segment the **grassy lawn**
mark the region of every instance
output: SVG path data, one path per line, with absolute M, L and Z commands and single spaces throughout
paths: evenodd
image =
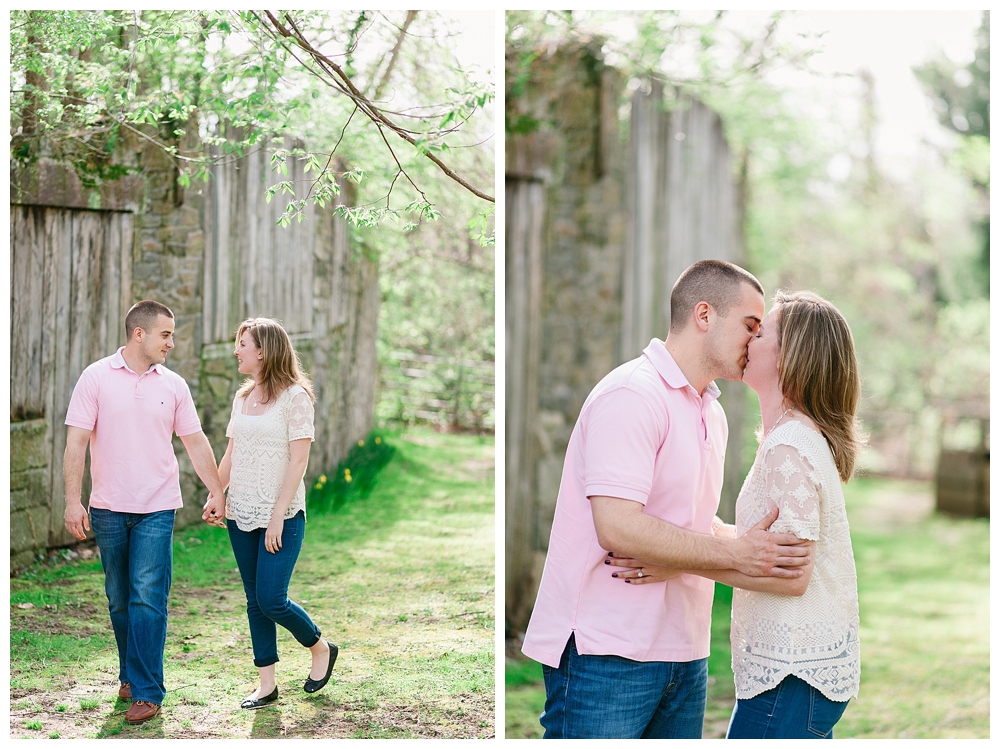
M 310 513 L 304 546 L 291 582 L 290 597 L 303 604 L 326 636 L 341 647 L 331 684 L 311 696 L 300 689 L 309 668 L 309 653 L 279 626 L 278 702 L 258 711 L 241 710 L 238 702 L 256 686 L 242 587 L 226 531 L 201 525 L 176 532 L 165 663 L 167 693 L 162 716 L 136 728 L 123 722 L 128 704 L 117 699 L 117 654 L 108 616 L 100 563 L 95 559 L 38 566 L 11 580 L 11 669 L 10 734 L 16 738 L 251 738 L 488 738 L 495 735 L 494 635 L 494 439 L 413 430 L 383 436 L 397 450 L 367 497 L 354 499 L 332 514 Z
M 933 512 L 933 486 L 923 483 L 860 478 L 846 487 L 854 551 L 858 569 L 861 622 L 862 682 L 859 700 L 853 700 L 835 730 L 837 738 L 988 738 L 990 734 L 989 705 L 989 521 L 952 518 Z M 718 585 L 713 614 L 712 650 L 709 661 L 709 695 L 704 738 L 723 738 L 734 701 L 728 637 L 732 589 Z M 507 653 L 505 737 L 530 738 L 542 736 L 537 717 L 545 704 L 540 665 Z

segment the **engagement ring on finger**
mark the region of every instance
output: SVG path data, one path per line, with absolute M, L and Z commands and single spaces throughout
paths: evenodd
M 642 578 L 643 577 L 643 573 L 641 569 L 640 569 L 637 576 L 638 578 Z

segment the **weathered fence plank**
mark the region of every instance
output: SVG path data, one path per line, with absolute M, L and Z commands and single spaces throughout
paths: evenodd
M 518 601 L 517 592 L 530 586 L 533 573 L 533 553 L 537 546 L 536 533 L 535 470 L 533 445 L 536 439 L 534 426 L 538 408 L 543 274 L 542 267 L 545 191 L 543 182 L 534 179 L 508 178 L 506 189 L 505 272 L 506 303 L 505 312 L 506 371 L 505 476 L 505 525 L 506 543 L 505 600 Z
M 203 273 L 205 295 L 202 334 L 207 344 L 231 339 L 239 323 L 249 316 L 279 316 L 289 334 L 306 333 L 312 330 L 313 285 L 311 276 L 315 239 L 315 206 L 306 207 L 304 221 L 293 220 L 287 228 L 276 225 L 288 202 L 288 196 L 279 191 L 268 203 L 265 199 L 266 187 L 284 176 L 270 170 L 270 149 L 262 147 L 244 158 L 214 165 L 211 180 L 206 187 L 204 215 L 206 240 L 206 255 Z M 290 159 L 288 178 L 301 186 L 307 178 L 299 161 Z

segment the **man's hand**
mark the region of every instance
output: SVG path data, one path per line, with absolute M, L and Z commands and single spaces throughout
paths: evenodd
M 91 529 L 88 511 L 83 508 L 82 502 L 68 502 L 65 509 L 64 516 L 65 526 L 69 533 L 81 541 L 86 539 L 86 532 Z
M 767 531 L 780 514 L 776 506 L 760 521 L 735 542 L 741 546 L 736 569 L 749 577 L 764 577 L 797 578 L 804 573 L 801 568 L 811 563 L 814 558 L 814 542 L 800 539 L 789 533 L 772 533 Z
M 203 508 L 203 518 L 208 524 L 222 528 L 226 527 L 225 517 L 226 513 L 226 504 L 225 497 L 220 495 L 210 494 Z

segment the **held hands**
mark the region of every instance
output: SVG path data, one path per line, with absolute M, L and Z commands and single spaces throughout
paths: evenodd
M 276 553 L 281 547 L 281 540 L 283 529 L 284 517 L 276 516 L 272 518 L 265 531 L 265 549 L 272 553 Z
M 226 516 L 226 504 L 224 495 L 215 495 L 210 493 L 208 499 L 204 505 L 203 518 L 208 524 L 222 528 L 226 528 L 225 514 Z
M 613 572 L 611 576 L 630 584 L 641 584 L 661 582 L 671 579 L 682 573 L 682 571 L 653 565 L 636 559 L 617 555 L 613 552 L 609 552 L 604 564 L 618 567 L 627 568 L 622 571 Z
M 778 517 L 779 511 L 776 506 L 761 520 L 735 542 L 741 545 L 740 561 L 735 569 L 751 577 L 764 577 L 797 578 L 803 574 L 802 568 L 814 562 L 814 541 L 801 539 L 789 533 L 772 533 L 767 530 Z
M 64 521 L 67 531 L 79 540 L 86 540 L 86 535 L 85 531 L 91 530 L 89 515 L 86 509 L 84 509 L 81 502 L 76 502 L 72 503 L 67 503 L 64 514 Z

